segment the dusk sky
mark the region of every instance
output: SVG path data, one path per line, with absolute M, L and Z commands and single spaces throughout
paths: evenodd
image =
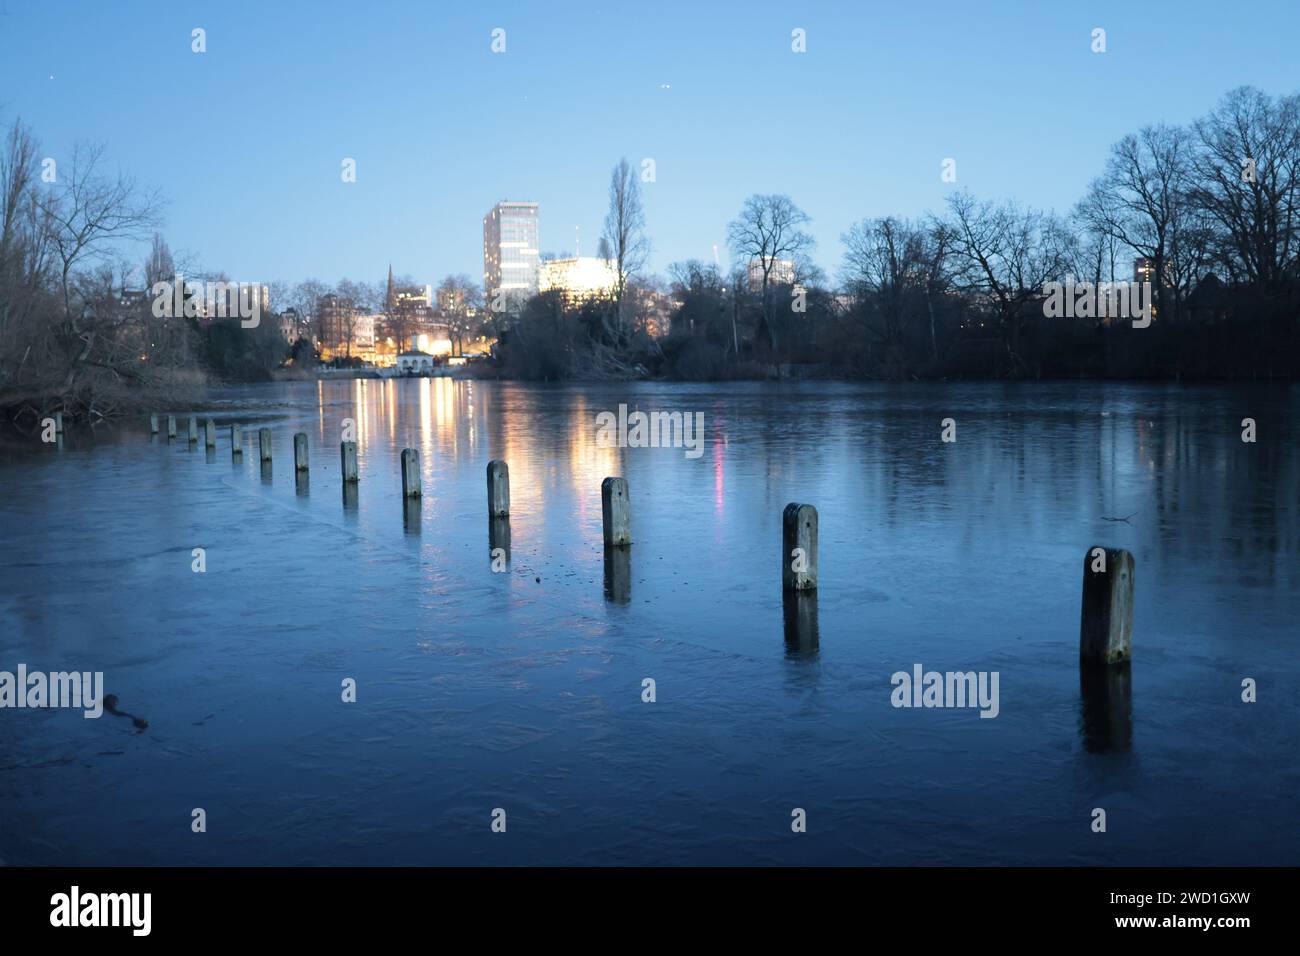
M 1293 41 L 1300 30 L 1300 4 L 1258 1 L 1243 9 L 1213 2 L 1147 3 L 751 3 L 742 12 L 687 2 L 591 5 L 561 2 L 504 4 L 0 2 L 0 121 L 19 116 L 35 130 L 44 154 L 62 161 L 77 138 L 105 144 L 111 161 L 167 197 L 165 234 L 173 247 L 238 281 L 379 280 L 391 266 L 425 284 L 460 271 L 482 281 L 482 216 L 500 198 L 539 201 L 542 252 L 575 252 L 575 227 L 581 227 L 581 252 L 594 254 L 602 225 L 610 167 L 621 157 L 655 160 L 657 181 L 643 185 L 653 272 L 686 257 L 710 260 L 715 242 L 726 265 L 725 228 L 748 194 L 785 192 L 812 217 L 816 262 L 833 275 L 838 271 L 841 233 L 858 218 L 937 211 L 954 187 L 1066 212 L 1101 168 L 1110 143 L 1150 121 L 1189 122 L 1236 85 L 1252 84 L 1274 95 L 1300 89 Z M 957 160 L 957 186 L 939 180 L 944 157 Z M 1107 53 L 1090 52 L 1092 28 L 1107 30 Z M 791 53 L 791 29 L 807 30 L 807 53 Z M 207 31 L 207 53 L 190 52 L 194 27 Z M 506 53 L 490 52 L 491 30 L 506 29 Z M 357 183 L 339 178 L 345 156 L 357 160 Z

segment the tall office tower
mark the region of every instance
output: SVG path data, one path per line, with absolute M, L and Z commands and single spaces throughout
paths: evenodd
M 501 201 L 484 218 L 484 291 L 487 304 L 490 310 L 498 293 L 504 293 L 503 299 L 513 307 L 538 290 L 539 247 L 538 203 Z

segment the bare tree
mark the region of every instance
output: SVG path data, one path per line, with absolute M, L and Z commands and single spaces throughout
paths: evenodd
M 66 313 L 72 318 L 71 275 L 78 265 L 104 260 L 122 242 L 147 240 L 160 219 L 161 201 L 156 193 L 141 193 L 133 179 L 122 175 L 109 175 L 102 172 L 103 147 L 77 144 L 56 181 L 56 186 L 42 203 L 51 224 L 51 239 L 57 260 Z
M 317 342 L 321 342 L 324 331 L 320 326 L 319 303 L 328 290 L 326 283 L 314 278 L 309 278 L 298 283 L 293 287 L 289 301 L 296 312 L 307 336 Z
M 612 263 L 615 275 L 614 301 L 616 310 L 614 337 L 618 344 L 625 344 L 628 330 L 625 302 L 628 281 L 643 267 L 649 255 L 650 245 L 645 233 L 645 220 L 642 207 L 639 182 L 627 159 L 623 158 L 613 169 L 609 187 L 609 202 L 601 243 L 602 256 Z
M 1218 257 L 1231 277 L 1273 290 L 1297 276 L 1300 253 L 1300 95 L 1273 98 L 1253 87 L 1240 87 L 1227 94 L 1216 109 L 1193 125 L 1201 146 L 1192 197 L 1220 233 Z
M 801 228 L 811 219 L 786 196 L 774 194 L 764 195 L 756 194 L 746 200 L 739 215 L 728 225 L 728 241 L 733 252 L 742 259 L 742 268 L 755 261 L 761 269 L 761 291 L 764 318 L 770 345 L 774 349 L 778 347 L 777 327 L 773 297 L 773 279 L 781 263 L 798 261 L 815 245 L 813 237 Z
M 968 291 L 982 298 L 991 309 L 1000 326 L 1012 372 L 1019 374 L 1027 370 L 1020 354 L 1020 335 L 1030 305 L 1042 296 L 1045 283 L 1061 279 L 1069 260 L 1069 234 L 1060 221 L 1051 215 L 1021 208 L 1013 203 L 978 202 L 967 193 L 958 193 L 949 198 L 950 220 L 949 225 L 957 277 Z
M 481 333 L 482 324 L 483 293 L 481 287 L 464 273 L 445 277 L 436 290 L 439 310 L 447 324 L 454 356 L 463 354 L 464 341 Z
M 41 330 L 43 314 L 49 305 L 45 291 L 51 279 L 52 260 L 46 214 L 39 204 L 36 185 L 38 145 L 27 126 L 17 121 L 10 127 L 0 159 L 0 395 L 14 388 L 22 377 L 34 349 L 44 350 L 48 336 Z
M 883 364 L 890 377 L 903 377 L 907 372 L 905 337 L 909 326 L 925 315 L 929 318 L 929 335 L 933 357 L 937 362 L 938 350 L 933 298 L 943 291 L 946 281 L 944 262 L 949 239 L 946 226 L 886 218 L 856 223 L 842 238 L 846 248 L 842 271 L 844 285 L 879 322 L 867 327 L 874 332 L 883 352 Z
M 940 358 L 936 325 L 936 301 L 952 287 L 952 277 L 949 263 L 952 235 L 950 227 L 941 220 L 932 219 L 927 234 L 927 247 L 924 254 L 925 280 L 925 293 L 933 362 L 937 365 Z
M 1194 238 L 1196 211 L 1189 196 L 1193 163 L 1194 140 L 1189 130 L 1160 123 L 1123 138 L 1113 146 L 1102 176 L 1095 180 L 1077 210 L 1089 228 L 1117 241 L 1152 263 L 1156 314 L 1178 320 L 1184 295 L 1195 280 L 1199 265 Z
M 373 308 L 377 291 L 366 282 L 357 282 L 344 278 L 337 283 L 335 290 L 338 308 L 336 318 L 338 325 L 338 333 L 342 340 L 348 357 L 352 356 L 352 348 L 356 338 L 361 316 Z
M 99 418 L 113 409 L 127 384 L 149 384 L 157 379 L 139 348 L 148 335 L 140 308 L 128 309 L 119 289 L 131 267 L 124 265 L 123 245 L 148 238 L 158 220 L 161 203 L 156 194 L 140 190 L 130 178 L 104 172 L 102 149 L 79 144 L 48 182 L 36 183 L 34 159 L 37 146 L 23 126 L 14 124 L 0 168 L 4 223 L 0 229 L 1 322 L 7 327 L 17 318 L 22 325 L 39 318 L 37 325 L 26 330 L 26 342 L 10 385 L 16 385 L 29 372 L 21 387 L 41 402 L 55 402 L 65 409 Z

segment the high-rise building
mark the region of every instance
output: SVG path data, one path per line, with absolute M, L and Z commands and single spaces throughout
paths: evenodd
M 506 299 L 518 302 L 537 291 L 540 254 L 538 216 L 538 203 L 501 201 L 484 218 L 484 292 L 490 308 L 499 293 L 503 293 Z

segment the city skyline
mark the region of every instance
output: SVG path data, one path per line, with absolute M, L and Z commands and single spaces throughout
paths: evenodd
M 119 14 L 84 3 L 67 8 L 86 40 L 76 57 L 63 56 L 67 23 L 32 4 L 9 2 L 0 11 L 0 76 L 7 94 L 0 111 L 31 124 L 46 155 L 63 160 L 77 139 L 104 144 L 108 161 L 167 197 L 165 236 L 204 268 L 266 282 L 373 275 L 391 259 L 396 273 L 423 277 L 480 272 L 482 211 L 505 196 L 529 198 L 543 207 L 542 253 L 569 252 L 575 228 L 594 245 L 601 232 L 608 169 L 624 155 L 635 168 L 652 158 L 655 179 L 642 185 L 652 250 L 647 272 L 664 275 L 670 262 L 691 258 L 729 263 L 725 226 L 752 192 L 786 192 L 812 218 L 813 261 L 833 276 L 840 262 L 840 235 L 859 218 L 937 212 L 954 188 L 1066 212 L 1097 174 L 1113 141 L 1148 122 L 1188 122 L 1242 82 L 1283 94 L 1297 86 L 1283 47 L 1300 14 L 1280 4 L 1266 4 L 1232 36 L 1221 35 L 1213 16 L 1170 16 L 1106 3 L 1076 13 L 1024 6 L 978 11 L 947 3 L 919 24 L 905 11 L 830 11 L 759 4 L 744 17 L 674 4 L 638 27 L 635 50 L 617 39 L 628 26 L 618 13 L 502 5 L 469 13 L 408 10 L 334 29 L 351 8 L 323 3 L 319 18 L 296 25 L 295 13 L 240 4 L 208 11 L 161 11 L 127 31 Z M 1107 29 L 1107 52 L 1089 50 L 1094 27 Z M 555 116 L 572 114 L 576 98 L 589 122 L 556 123 Z M 941 162 L 957 159 L 957 183 L 941 182 Z M 807 53 L 792 53 L 790 32 L 806 30 Z M 1160 77 L 1161 101 L 1131 94 L 1147 86 Z M 194 27 L 206 30 L 206 53 L 190 51 Z M 341 182 L 340 163 L 355 159 L 357 182 Z M 758 76 L 765 88 L 762 111 L 749 107 Z M 942 61 L 922 56 L 935 39 L 944 39 Z M 505 52 L 492 53 L 492 30 L 505 29 Z M 175 80 L 162 89 L 151 78 L 164 68 Z

